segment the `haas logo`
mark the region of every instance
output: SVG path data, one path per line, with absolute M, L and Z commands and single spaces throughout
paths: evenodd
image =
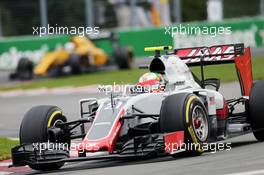
M 189 63 L 200 62 L 201 56 L 204 55 L 204 61 L 215 61 L 228 60 L 232 60 L 235 58 L 234 51 L 234 47 L 233 45 L 231 46 L 214 46 L 207 49 L 202 48 L 194 48 L 180 49 L 177 51 L 177 55 L 184 60 L 185 63 Z M 202 49 L 204 49 L 204 53 L 202 53 Z M 189 57 L 191 58 L 188 58 Z M 184 59 L 185 58 L 187 59 Z

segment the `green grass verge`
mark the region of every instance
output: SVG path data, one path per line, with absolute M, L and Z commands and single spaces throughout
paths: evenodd
M 19 144 L 19 142 L 14 140 L 10 140 L 6 138 L 0 137 L 0 160 L 3 160 L 11 158 L 11 148 Z
M 33 89 L 46 87 L 47 88 L 53 88 L 58 87 L 71 86 L 76 87 L 89 85 L 104 84 L 104 85 L 109 84 L 113 84 L 114 82 L 117 84 L 131 83 L 136 82 L 141 75 L 146 72 L 148 71 L 146 70 L 132 69 L 134 70 L 127 70 L 117 71 L 119 70 L 111 71 L 105 71 L 94 73 L 86 74 L 75 76 L 61 77 L 57 78 L 45 79 L 28 82 L 7 86 L 0 87 L 0 91 L 12 90 L 19 89 Z
M 133 83 L 137 82 L 139 77 L 145 72 L 147 72 L 147 70 L 132 69 L 134 70 L 111 71 L 107 71 L 87 74 L 82 74 L 84 75 L 66 77 L 47 79 L 38 80 L 30 82 L 22 83 L 8 86 L 4 86 L 0 87 L 0 91 L 14 90 L 19 89 L 33 89 L 46 87 L 47 88 L 51 88 L 67 86 L 72 86 L 76 87 L 81 86 L 99 84 L 113 84 L 113 82 L 122 84 L 127 83 Z M 223 82 L 237 81 L 237 76 L 234 64 L 227 64 L 223 65 L 206 66 L 204 69 L 206 79 L 207 78 L 213 78 L 211 77 L 219 78 Z M 264 79 L 264 58 L 258 58 L 252 59 L 253 78 L 256 80 Z M 196 75 L 200 76 L 200 67 L 194 67 L 192 69 Z

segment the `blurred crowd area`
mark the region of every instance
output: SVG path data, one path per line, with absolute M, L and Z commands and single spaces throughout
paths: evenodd
M 212 19 L 207 15 L 211 12 L 214 16 L 215 10 L 218 11 L 219 20 L 231 18 L 250 16 L 259 16 L 263 10 L 263 5 L 262 0 L 210 0 L 216 2 L 209 4 L 209 0 L 63 0 L 11 0 L 0 0 L 0 36 L 7 36 L 32 35 L 32 27 L 36 26 L 51 25 L 65 26 L 69 27 L 74 26 L 97 26 L 103 29 L 141 27 L 149 27 L 167 25 L 173 23 L 195 21 L 203 21 Z M 210 11 L 208 8 L 209 5 L 213 6 Z

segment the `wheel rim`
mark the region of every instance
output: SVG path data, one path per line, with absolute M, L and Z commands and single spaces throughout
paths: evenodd
M 195 106 L 192 113 L 192 124 L 196 137 L 202 142 L 206 141 L 208 136 L 208 122 L 205 111 L 204 111 L 202 107 L 198 106 Z
M 52 126 L 55 127 L 59 124 L 63 123 L 64 122 L 60 119 L 56 119 L 58 120 L 55 120 Z
M 63 123 L 63 120 L 61 119 L 56 119 L 51 126 L 48 126 L 48 129 L 53 127 L 57 127 L 57 125 Z M 51 137 L 49 132 L 48 135 L 48 140 L 51 141 L 55 141 L 56 142 L 55 138 Z M 53 135 L 53 134 L 52 133 L 52 135 Z

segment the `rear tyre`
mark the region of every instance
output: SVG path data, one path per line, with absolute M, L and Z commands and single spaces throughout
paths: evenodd
M 18 63 L 16 70 L 16 74 L 15 72 L 16 78 L 17 78 L 21 80 L 29 80 L 33 78 L 33 65 L 32 61 L 31 61 L 27 58 L 21 58 Z M 10 76 L 10 78 L 14 78 L 14 76 Z
M 129 48 L 123 47 L 118 47 L 114 52 L 114 56 L 116 64 L 118 65 L 119 69 L 131 69 L 133 65 L 133 53 Z
M 264 81 L 258 81 L 253 85 L 249 99 L 249 121 L 250 121 L 254 136 L 259 141 L 264 141 L 264 110 L 263 106 L 264 102 Z
M 198 97 L 193 94 L 186 93 L 176 94 L 169 96 L 163 101 L 160 113 L 160 130 L 162 133 L 166 133 L 178 131 L 184 131 L 184 143 L 188 145 L 185 146 L 192 149 L 186 149 L 187 156 L 188 155 L 194 156 L 203 154 L 203 143 L 207 142 L 209 135 L 209 131 L 208 116 L 205 108 L 203 104 Z
M 49 140 L 48 135 L 48 128 L 54 126 L 59 122 L 66 122 L 67 120 L 62 114 L 62 110 L 55 106 L 41 105 L 43 106 L 37 106 L 30 109 L 25 115 L 22 121 L 20 128 L 20 144 L 24 144 L 37 143 L 47 142 Z M 64 164 L 65 163 L 48 163 L 46 164 L 41 164 L 29 165 L 32 169 L 45 171 L 54 170 L 61 168 Z M 69 143 L 66 140 L 65 143 Z

